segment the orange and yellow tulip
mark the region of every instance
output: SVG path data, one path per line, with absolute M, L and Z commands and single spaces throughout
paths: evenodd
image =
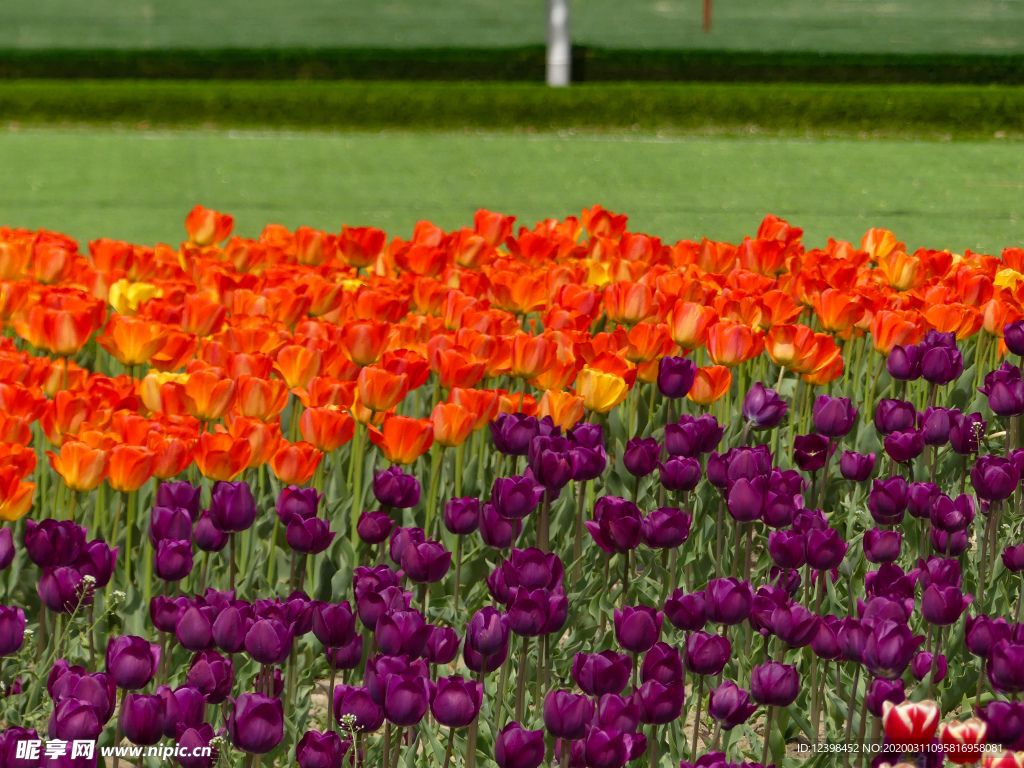
M 386 349 L 391 327 L 389 323 L 370 320 L 356 320 L 345 324 L 341 330 L 341 335 L 338 342 L 345 356 L 358 366 L 370 365 L 378 362 Z
M 281 413 L 287 404 L 289 391 L 285 382 L 280 379 L 266 379 L 244 374 L 237 377 L 237 395 L 235 406 L 240 415 L 265 421 L 272 419 Z
M 233 217 L 198 205 L 187 215 L 185 222 L 186 231 L 191 243 L 201 247 L 212 245 L 228 239 L 233 228 Z
M 443 447 L 456 447 L 464 442 L 473 432 L 475 417 L 473 413 L 463 406 L 456 403 L 438 403 L 434 408 L 431 414 L 430 420 L 433 426 L 434 440 Z
M 915 313 L 896 311 L 883 310 L 876 313 L 872 319 L 869 329 L 875 349 L 883 355 L 887 357 L 895 345 L 903 346 L 915 344 L 919 341 L 921 334 L 921 329 L 919 321 Z
M 248 440 L 221 432 L 206 432 L 199 435 L 194 451 L 194 459 L 196 466 L 204 477 L 216 481 L 231 481 L 246 469 L 250 459 L 252 451 Z
M 289 389 L 306 388 L 311 380 L 319 373 L 322 359 L 320 351 L 312 351 L 303 346 L 292 344 L 280 349 L 274 362 L 274 370 L 278 372 L 287 384 Z
M 309 443 L 302 441 L 291 443 L 282 440 L 279 448 L 270 460 L 270 465 L 275 475 L 281 482 L 291 485 L 304 485 L 311 480 L 323 456 L 322 452 Z
M 864 316 L 866 309 L 858 298 L 839 290 L 829 288 L 813 297 L 813 308 L 818 317 L 823 329 L 835 333 L 841 333 L 845 332 L 855 325 Z
M 92 491 L 107 477 L 109 456 L 106 450 L 91 447 L 85 442 L 75 439 L 69 439 L 64 442 L 58 454 L 51 451 L 46 452 L 52 469 L 60 475 L 69 489 L 73 491 Z
M 470 389 L 456 387 L 451 390 L 448 398 L 449 402 L 457 404 L 467 409 L 474 417 L 473 431 L 481 429 L 497 415 L 500 402 L 499 391 L 491 390 Z
M 533 337 L 525 332 L 514 336 L 511 341 L 511 358 L 510 375 L 517 378 L 530 379 L 537 377 L 555 363 L 558 350 L 556 344 L 544 336 Z
M 668 324 L 670 336 L 674 342 L 684 349 L 695 349 L 705 345 L 710 327 L 718 321 L 717 314 L 713 308 L 692 302 L 677 301 L 669 313 Z
M 276 451 L 282 438 L 279 423 L 275 421 L 263 421 L 256 419 L 242 417 L 229 413 L 226 418 L 228 433 L 236 439 L 243 439 L 248 442 L 250 449 L 249 459 L 246 466 L 251 469 L 262 466 L 270 460 Z
M 154 468 L 154 454 L 146 447 L 121 444 L 113 447 L 109 453 L 107 481 L 115 491 L 125 493 L 137 490 L 152 477 Z
M 145 363 L 164 346 L 168 333 L 163 326 L 157 323 L 137 319 L 123 315 L 112 315 L 104 332 L 97 337 L 97 342 L 120 362 L 123 366 L 135 366 Z
M 235 382 L 212 369 L 194 371 L 189 374 L 184 386 L 187 412 L 201 421 L 207 422 L 219 420 L 229 411 L 234 403 L 237 389 Z
M 384 369 L 373 366 L 368 366 L 361 369 L 357 380 L 358 386 L 359 400 L 362 406 L 372 411 L 381 412 L 390 410 L 403 399 L 408 391 L 408 377 L 404 374 L 394 374 Z
M 711 360 L 715 365 L 722 365 L 731 368 L 758 356 L 764 348 L 764 342 L 763 333 L 741 324 L 728 322 L 719 322 L 709 328 L 706 346 Z
M 538 412 L 540 417 L 549 416 L 555 424 L 563 429 L 570 429 L 583 418 L 585 410 L 584 397 L 565 391 L 550 389 L 545 391 L 539 403 Z
M 1 467 L 0 472 L 0 520 L 10 522 L 17 520 L 31 509 L 36 485 L 30 482 L 23 482 L 23 476 L 19 474 L 14 467 Z
M 717 365 L 709 367 L 702 367 L 697 369 L 694 382 L 687 396 L 692 401 L 703 406 L 711 405 L 728 392 L 732 382 L 732 373 L 726 366 Z
M 353 438 L 355 427 L 355 421 L 350 414 L 336 406 L 323 406 L 304 409 L 300 417 L 299 424 L 300 431 L 304 439 L 318 449 L 326 453 L 333 452 Z

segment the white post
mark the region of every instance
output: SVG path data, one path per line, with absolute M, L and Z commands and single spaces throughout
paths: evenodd
M 571 81 L 571 42 L 569 28 L 569 0 L 547 0 L 547 36 L 546 77 L 548 85 L 554 87 L 567 87 Z

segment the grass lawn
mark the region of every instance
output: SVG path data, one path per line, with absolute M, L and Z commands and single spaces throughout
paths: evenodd
M 232 0 L 17 0 L 0 4 L 0 48 L 359 47 L 511 46 L 544 42 L 543 3 L 536 0 Z M 1024 52 L 1024 3 L 1019 0 L 780 0 L 715 0 L 712 34 L 701 33 L 701 3 L 696 0 L 572 0 L 572 36 L 578 43 L 621 48 L 686 48 L 874 52 Z
M 268 221 L 339 231 L 341 224 L 381 226 L 393 234 L 408 235 L 417 219 L 427 218 L 448 229 L 469 223 L 478 206 L 515 214 L 526 224 L 548 216 L 578 215 L 581 208 L 597 203 L 630 216 L 630 228 L 669 239 L 708 237 L 736 241 L 755 230 L 762 217 L 770 211 L 805 229 L 808 246 L 823 245 L 828 236 L 857 241 L 869 226 L 892 228 L 908 245 L 999 252 L 1004 246 L 1024 244 L 1024 155 L 1017 141 L 809 140 L 681 136 L 667 139 L 645 134 L 343 133 L 22 129 L 0 133 L 0 225 L 56 228 L 83 240 L 100 236 L 176 244 L 183 238 L 183 215 L 198 202 L 236 215 L 236 233 L 254 237 Z

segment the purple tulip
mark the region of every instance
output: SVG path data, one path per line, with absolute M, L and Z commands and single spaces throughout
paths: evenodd
M 253 623 L 246 634 L 244 645 L 246 652 L 256 661 L 262 664 L 271 665 L 282 664 L 288 657 L 291 651 L 294 639 L 294 634 L 291 627 L 275 619 L 259 619 Z
M 820 617 L 817 630 L 810 643 L 812 650 L 819 658 L 827 660 L 839 660 L 842 656 L 842 651 L 839 641 L 839 631 L 841 624 L 840 620 L 834 615 Z
M 450 664 L 456 658 L 461 642 L 456 632 L 452 628 L 428 625 L 430 633 L 423 652 L 424 656 L 429 663 L 436 665 Z
M 73 565 L 77 561 L 86 545 L 86 529 L 70 521 L 59 521 L 47 518 L 38 523 L 31 519 L 27 519 L 24 540 L 25 549 L 31 561 L 42 568 Z
M 89 702 L 74 698 L 66 698 L 57 703 L 51 715 L 48 727 L 49 733 L 57 739 L 70 740 L 96 740 L 104 728 L 97 708 Z
M 367 629 L 375 629 L 379 617 L 388 611 L 408 609 L 411 603 L 412 593 L 403 590 L 396 586 L 379 586 L 375 588 L 369 588 L 359 593 L 356 602 L 357 612 L 362 623 Z
M 661 448 L 657 441 L 653 438 L 632 438 L 627 442 L 622 455 L 623 467 L 634 477 L 644 477 L 652 473 L 657 465 Z
M 209 512 L 213 523 L 219 530 L 229 533 L 247 530 L 254 523 L 257 513 L 256 503 L 248 483 L 244 481 L 236 482 L 216 482 L 213 488 Z
M 967 529 L 975 518 L 975 506 L 974 499 L 966 494 L 961 494 L 954 500 L 943 494 L 939 494 L 930 509 L 930 519 L 933 526 L 946 533 L 955 533 Z
M 163 507 L 180 508 L 186 509 L 193 520 L 197 519 L 200 509 L 201 489 L 193 486 L 188 481 L 162 482 L 157 489 L 155 505 Z
M 838 567 L 845 557 L 849 545 L 842 539 L 838 531 L 830 528 L 823 529 L 810 529 L 805 534 L 805 556 L 807 564 L 818 571 L 827 571 Z
M 689 538 L 692 516 L 679 509 L 667 507 L 662 507 L 649 513 L 643 520 L 640 527 L 641 538 L 648 547 L 659 549 L 673 549 L 684 543 Z
M 948 384 L 958 378 L 963 371 L 963 358 L 961 353 L 956 347 L 955 337 L 951 334 L 941 334 L 935 331 L 929 331 L 919 346 L 922 352 L 921 363 L 921 376 L 927 381 L 936 385 Z
M 109 583 L 115 567 L 118 547 L 111 548 L 106 542 L 97 539 L 89 542 L 84 548 L 75 564 L 75 569 L 84 576 L 92 576 L 95 581 L 93 589 L 102 589 Z
M 664 642 L 658 642 L 645 654 L 640 670 L 641 683 L 650 680 L 659 680 L 664 686 L 683 681 L 683 661 L 678 650 Z
M 479 526 L 480 510 L 480 500 L 476 498 L 466 497 L 464 498 L 452 498 L 446 503 L 443 515 L 443 522 L 448 531 L 456 535 L 468 535 L 474 533 Z
M 947 674 L 948 666 L 946 657 L 942 654 L 936 655 L 927 651 L 920 651 L 915 656 L 912 661 L 910 666 L 911 672 L 915 679 L 922 681 L 928 674 L 934 674 L 933 681 L 935 683 L 941 682 Z
M 783 643 L 792 648 L 803 647 L 811 643 L 818 631 L 819 617 L 798 603 L 777 605 L 771 615 L 771 630 Z
M 146 746 L 156 744 L 164 735 L 166 715 L 166 702 L 161 696 L 131 693 L 126 695 L 121 703 L 119 719 L 122 731 L 131 743 Z
M 920 519 L 929 519 L 933 505 L 937 502 L 940 492 L 938 486 L 929 482 L 915 482 L 908 485 L 907 512 L 913 517 Z
M 1009 702 L 994 700 L 981 707 L 976 708 L 977 715 L 988 725 L 987 736 L 990 743 L 998 744 L 1007 749 L 1019 749 L 1024 738 L 1024 702 Z
M 405 655 L 411 658 L 421 658 L 432 630 L 425 622 L 421 614 L 414 610 L 387 612 L 378 619 L 375 631 L 376 644 L 384 654 L 391 656 Z
M 987 672 L 989 680 L 994 690 L 1001 693 L 1014 694 L 1024 690 L 1024 644 L 1003 639 L 995 643 L 990 650 L 987 659 Z
M 696 458 L 681 457 L 675 456 L 664 462 L 659 462 L 659 481 L 666 490 L 688 492 L 695 489 L 701 478 L 701 464 Z
M 753 601 L 753 592 L 749 583 L 740 581 L 734 578 L 720 578 L 709 581 L 704 591 L 705 607 L 708 620 L 714 623 L 729 625 L 734 625 L 743 621 L 750 615 Z
M 227 729 L 232 745 L 248 753 L 264 754 L 272 750 L 283 740 L 284 730 L 283 708 L 281 700 L 256 693 L 241 693 L 234 702 L 227 720 Z
M 876 457 L 874 453 L 862 454 L 844 450 L 840 458 L 840 472 L 845 479 L 855 482 L 864 482 L 869 478 L 874 469 Z
M 1020 544 L 1015 546 L 1009 546 L 1005 547 L 1001 555 L 1002 561 L 1006 569 L 1012 572 L 1017 573 L 1024 571 L 1024 544 Z M 5 655 L 0 652 L 0 656 Z
M 1004 417 L 1019 416 L 1024 413 L 1024 382 L 1019 368 L 1005 361 L 999 368 L 988 373 L 985 377 L 984 386 L 978 388 L 981 393 L 987 396 L 990 409 L 998 416 Z
M 895 679 L 902 675 L 919 647 L 925 641 L 923 636 L 914 636 L 907 625 L 890 619 L 884 619 L 874 624 L 867 635 L 863 650 L 863 660 L 872 675 Z M 843 635 L 841 631 L 839 640 L 843 643 Z
M 226 546 L 229 540 L 229 534 L 219 529 L 214 525 L 212 517 L 208 511 L 204 511 L 197 520 L 192 531 L 192 539 L 199 550 L 206 552 L 219 552 Z
M 156 576 L 162 580 L 174 582 L 179 581 L 189 574 L 192 570 L 193 564 L 193 552 L 190 539 L 161 539 L 156 544 L 153 555 L 153 565 Z
M 412 543 L 404 549 L 401 555 L 401 565 L 407 576 L 413 581 L 419 583 L 434 583 L 444 578 L 450 568 L 452 555 L 439 543 L 431 541 L 420 543 Z
M 372 485 L 373 494 L 376 499 L 384 508 L 413 508 L 419 503 L 421 492 L 420 484 L 414 476 L 404 473 L 400 466 L 393 466 L 375 473 Z
M 39 768 L 41 754 L 34 759 L 17 757 L 20 742 L 25 741 L 36 741 L 40 739 L 38 732 L 35 728 L 28 729 L 17 726 L 8 726 L 0 735 L 0 764 L 6 768 Z
M 684 697 L 684 687 L 682 682 L 665 685 L 656 680 L 649 680 L 641 685 L 637 691 L 635 697 L 640 707 L 641 723 L 663 725 L 675 720 L 680 716 Z
M 982 615 L 977 617 L 967 616 L 965 623 L 965 641 L 969 651 L 974 655 L 983 658 L 987 657 L 990 650 L 995 643 L 1001 640 L 1009 640 L 1011 636 L 1011 627 L 1005 618 L 992 618 Z
M 545 633 L 549 622 L 553 605 L 557 605 L 557 601 L 552 604 L 550 591 L 545 589 L 528 590 L 522 587 L 516 587 L 511 590 L 508 608 L 508 620 L 511 631 L 522 637 L 536 637 Z
M 886 370 L 893 379 L 901 381 L 912 381 L 921 377 L 921 361 L 922 353 L 920 347 L 913 345 L 895 345 L 886 360 Z
M 686 631 L 693 631 L 703 629 L 707 622 L 704 592 L 686 594 L 677 588 L 666 600 L 664 612 L 665 617 L 678 629 Z
M 336 648 L 326 648 L 325 653 L 329 665 L 336 670 L 346 670 L 358 668 L 362 661 L 364 643 L 362 634 L 357 634 L 349 644 Z
M 196 687 L 189 685 L 184 685 L 173 690 L 167 685 L 157 687 L 157 694 L 164 700 L 166 711 L 164 735 L 172 739 L 180 726 L 197 728 L 203 724 L 206 702 L 206 697 Z
M 939 407 L 928 407 L 921 416 L 920 423 L 922 437 L 925 445 L 936 447 L 944 445 L 948 442 L 954 411 Z
M 710 691 L 708 707 L 708 714 L 725 730 L 731 730 L 737 726 L 747 722 L 757 709 L 757 705 L 750 702 L 750 693 L 746 690 L 739 688 L 734 682 L 726 680 Z
M 615 730 L 621 732 L 634 732 L 638 729 L 640 721 L 640 708 L 634 693 L 626 697 L 611 693 L 601 695 L 598 699 L 594 722 L 596 728 Z
M 664 398 L 679 399 L 685 397 L 689 392 L 694 382 L 696 374 L 696 366 L 693 361 L 682 357 L 665 356 L 661 358 L 658 365 L 657 384 L 659 391 Z
M 784 417 L 788 409 L 788 404 L 773 390 L 765 388 L 760 382 L 756 382 L 749 390 L 742 405 L 742 414 L 745 421 L 754 429 L 769 429 L 778 425 Z
M 479 682 L 456 676 L 438 678 L 436 691 L 431 706 L 431 711 L 437 722 L 450 728 L 460 728 L 469 726 L 477 717 L 482 703 L 483 688 Z
M 402 555 L 406 547 L 412 544 L 418 544 L 426 541 L 425 532 L 420 528 L 408 528 L 397 526 L 392 531 L 389 543 L 389 556 L 391 560 L 397 564 L 400 564 Z
M 858 409 L 853 407 L 849 398 L 838 397 L 834 398 L 827 395 L 819 395 L 814 402 L 812 410 L 812 418 L 815 431 L 828 438 L 840 438 L 846 436 L 852 429 L 855 424 Z
M 500 668 L 507 658 L 509 651 L 509 644 L 503 646 L 494 654 L 485 656 L 479 653 L 467 644 L 463 644 L 463 660 L 467 668 L 474 673 L 490 673 Z
M 542 730 L 528 731 L 516 722 L 509 722 L 498 735 L 495 742 L 495 760 L 499 768 L 538 768 L 543 763 L 545 755 L 544 735 Z
M 986 431 L 987 423 L 982 417 L 980 413 L 964 414 L 957 412 L 952 415 L 949 436 L 949 441 L 954 452 L 960 455 L 972 455 L 977 453 L 979 449 L 979 439 Z
M 574 444 L 570 450 L 569 455 L 572 471 L 572 479 L 578 481 L 594 480 L 603 474 L 607 465 L 607 453 L 602 445 L 592 447 Z
M 571 674 L 574 681 L 584 692 L 592 696 L 601 696 L 605 694 L 619 694 L 628 682 L 632 668 L 632 662 L 628 655 L 616 653 L 610 650 L 595 654 L 577 653 L 574 658 Z
M 800 682 L 795 666 L 782 664 L 777 662 L 768 663 L 754 666 L 751 673 L 751 696 L 757 703 L 768 706 L 784 707 L 794 702 L 799 692 Z
M 774 530 L 769 533 L 768 542 L 768 551 L 773 562 L 781 568 L 790 569 L 800 568 L 805 563 L 804 548 L 804 536 L 795 531 L 789 530 Z
M 531 440 L 527 455 L 529 467 L 538 483 L 544 488 L 550 491 L 557 491 L 566 485 L 573 477 L 571 454 L 572 445 L 566 437 L 540 435 Z
M 475 612 L 466 626 L 466 646 L 482 656 L 491 656 L 497 653 L 508 644 L 509 633 L 510 629 L 508 616 L 492 607 L 487 606 Z
M 734 480 L 729 483 L 726 495 L 726 504 L 728 513 L 739 523 L 749 523 L 761 518 L 767 502 L 768 478 L 764 476 L 759 476 L 752 479 L 741 477 Z
M 926 621 L 932 624 L 943 626 L 955 623 L 966 608 L 973 600 L 973 596 L 963 594 L 957 586 L 932 584 L 924 590 L 921 603 L 921 612 Z
M 23 643 L 26 624 L 25 616 L 22 608 L 4 606 L 0 605 L 0 658 L 13 655 L 20 649 Z
M 400 727 L 410 727 L 420 722 L 428 710 L 431 692 L 429 679 L 410 672 L 399 672 L 388 676 L 384 681 L 384 695 L 383 706 L 385 717 L 389 722 Z
M 543 721 L 548 731 L 554 738 L 573 740 L 583 738 L 586 727 L 594 717 L 594 703 L 585 695 L 572 693 L 566 690 L 552 690 L 545 697 L 543 707 Z
M 929 540 L 934 552 L 949 556 L 956 557 L 966 551 L 968 544 L 967 531 L 961 531 L 950 534 L 933 527 L 929 532 Z
M 915 428 L 917 420 L 917 411 L 911 403 L 905 401 L 893 399 L 882 399 L 876 408 L 874 419 L 876 430 L 884 435 Z
M 334 539 L 336 534 L 329 530 L 329 523 L 322 518 L 314 517 L 304 519 L 294 515 L 286 527 L 286 540 L 289 546 L 296 552 L 312 555 L 321 553 L 327 549 Z
M 343 718 L 350 715 L 354 718 L 352 729 L 359 733 L 376 731 L 384 722 L 384 714 L 380 706 L 373 701 L 366 688 L 346 685 L 337 685 L 334 692 L 333 709 L 335 721 L 340 724 Z
M 175 636 L 185 649 L 194 652 L 211 649 L 215 643 L 213 632 L 213 625 L 216 615 L 214 607 L 195 601 L 182 612 L 175 626 Z
M 482 541 L 487 545 L 495 549 L 506 549 L 511 547 L 522 531 L 522 521 L 518 519 L 507 518 L 497 512 L 493 504 L 485 503 L 481 505 L 480 524 L 480 532 Z
M 617 497 L 605 496 L 598 499 L 594 507 L 594 520 L 583 522 L 593 539 L 604 551 L 611 553 L 623 553 L 638 547 L 642 520 L 639 509 L 633 502 Z
M 661 630 L 663 614 L 655 609 L 648 606 L 625 606 L 621 609 L 615 608 L 613 614 L 616 639 L 620 646 L 633 653 L 643 653 L 649 650 L 658 641 Z
M 915 429 L 892 433 L 884 438 L 883 444 L 886 454 L 895 462 L 905 464 L 920 456 L 924 449 L 924 441 L 921 431 Z
M 880 564 L 894 561 L 899 557 L 902 541 L 902 533 L 897 531 L 874 528 L 865 532 L 863 540 L 863 546 L 866 559 L 871 563 Z
M 499 515 L 509 519 L 519 520 L 529 515 L 536 507 L 543 495 L 544 488 L 528 476 L 515 476 L 506 478 L 496 478 L 492 487 L 491 502 Z
M 140 637 L 122 635 L 112 638 L 108 643 L 105 656 L 107 672 L 112 676 L 118 688 L 126 690 L 137 690 L 146 686 L 153 677 L 158 666 L 161 655 L 160 646 L 151 643 Z
M 148 533 L 150 542 L 155 546 L 161 539 L 179 539 L 190 540 L 192 536 L 193 521 L 189 511 L 183 508 L 158 507 L 151 509 L 149 529 Z
M 811 434 L 807 435 L 798 435 L 794 437 L 794 461 L 800 470 L 813 473 L 822 469 L 826 464 L 828 458 L 834 450 L 835 446 L 830 446 L 829 439 L 819 434 Z
M 703 676 L 711 676 L 720 674 L 729 659 L 731 651 L 731 645 L 728 639 L 722 636 L 710 634 L 702 631 L 692 632 L 687 636 L 683 658 L 686 669 L 695 674 Z
M 971 472 L 971 482 L 979 498 L 991 501 L 1001 501 L 1012 495 L 1020 480 L 1020 475 L 1015 463 L 1006 457 L 987 455 L 978 458 Z
M 206 696 L 209 704 L 219 704 L 226 700 L 231 691 L 234 680 L 234 671 L 231 661 L 215 651 L 199 651 L 193 659 L 186 677 L 188 683 L 196 687 L 202 694 Z
M 349 602 L 345 601 L 338 604 L 320 603 L 313 608 L 312 619 L 312 630 L 314 635 L 326 648 L 337 648 L 345 646 L 351 643 L 355 636 L 355 619 Z
M 692 458 L 715 450 L 720 442 L 724 432 L 724 427 L 720 426 L 715 418 L 709 414 L 704 414 L 698 417 L 683 415 L 677 422 L 667 424 L 665 428 L 665 448 L 670 455 Z
M 295 759 L 300 768 L 342 768 L 345 754 L 350 746 L 348 742 L 343 742 L 340 736 L 331 730 L 324 734 L 314 730 L 308 730 L 303 735 L 296 748 Z
M 379 544 L 388 539 L 395 525 L 394 521 L 384 511 L 366 511 L 361 514 L 357 524 L 357 533 L 362 541 L 371 545 Z
M 593 727 L 588 729 L 583 745 L 583 765 L 599 768 L 622 768 L 630 761 L 632 749 L 631 738 L 635 734 L 629 734 L 613 729 L 597 727 Z
M 865 698 L 865 702 L 869 712 L 876 717 L 882 717 L 884 702 L 890 702 L 897 705 L 906 699 L 904 683 L 902 679 L 894 680 L 889 680 L 885 678 L 874 678 L 870 684 Z
M 555 553 L 546 553 L 537 548 L 530 547 L 524 550 L 514 549 L 495 571 L 500 571 L 507 588 L 522 587 L 529 589 L 554 589 L 562 583 L 564 569 L 560 559 Z M 507 602 L 507 597 L 501 602 Z
M 868 501 L 868 509 L 873 519 L 880 525 L 898 525 L 902 520 L 907 506 L 909 489 L 907 481 L 899 475 L 885 480 L 874 479 Z
M 4 570 L 10 566 L 16 553 L 13 538 L 13 530 L 10 528 L 0 528 L 0 570 Z
M 500 413 L 488 424 L 496 449 L 502 454 L 516 456 L 526 456 L 532 439 L 539 434 L 539 424 L 536 418 L 520 413 Z

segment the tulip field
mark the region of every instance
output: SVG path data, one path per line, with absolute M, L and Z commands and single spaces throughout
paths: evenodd
M 453 232 L 421 220 L 407 239 L 368 225 L 335 232 L 268 224 L 255 240 L 233 235 L 233 217 L 198 205 L 187 215 L 180 247 L 98 239 L 82 244 L 56 230 L 0 230 L 0 768 L 164 765 L 158 752 L 110 753 L 111 747 L 174 747 L 177 765 L 317 768 L 871 766 L 1024 768 L 1024 515 L 1024 248 L 989 254 L 910 247 L 883 228 L 811 248 L 798 227 L 770 214 L 738 245 L 694 237 L 673 243 L 629 230 L 627 217 L 595 205 L 574 216 L 527 225 L 483 209 Z

